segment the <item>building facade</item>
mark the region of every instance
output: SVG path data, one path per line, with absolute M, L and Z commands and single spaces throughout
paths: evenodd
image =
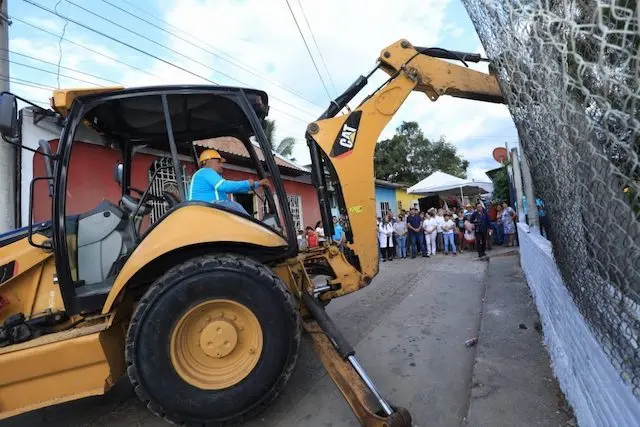
M 395 214 L 397 210 L 396 188 L 400 188 L 400 185 L 386 181 L 376 179 L 375 182 L 376 212 L 376 217 L 381 217 L 391 212 Z
M 105 144 L 98 135 L 79 131 L 78 139 L 74 144 L 69 169 L 66 208 L 66 215 L 77 215 L 93 209 L 104 200 L 119 204 L 121 189 L 114 179 L 113 169 L 121 159 L 121 152 Z M 280 171 L 296 228 L 302 229 L 306 226 L 313 226 L 321 219 L 316 191 L 311 182 L 310 174 L 307 170 L 276 154 L 276 163 Z M 157 169 L 172 162 L 167 153 L 142 150 L 133 156 L 131 183 L 133 187 L 143 190 L 149 186 L 151 194 L 160 196 L 164 190 L 178 195 L 176 177 L 173 169 Z M 209 148 L 218 149 L 226 159 L 224 177 L 231 180 L 258 179 L 247 151 L 241 142 L 232 138 L 216 138 L 216 140 L 196 141 L 196 152 Z M 46 176 L 43 156 L 23 150 L 19 161 L 18 194 L 20 210 L 16 222 L 22 226 L 28 225 L 30 184 L 33 177 Z M 25 127 L 27 134 L 23 134 L 24 145 L 37 150 L 39 138 L 50 142 L 54 153 L 57 147 L 57 137 L 60 133 L 59 127 L 43 119 L 38 125 Z M 46 181 L 36 181 L 33 198 L 33 218 L 35 222 L 51 220 L 51 202 Z M 258 219 L 262 218 L 261 200 L 254 194 L 232 196 L 251 214 Z M 190 178 L 197 169 L 194 159 L 186 156 L 180 156 L 186 191 Z M 168 205 L 154 201 L 152 211 L 143 227 L 151 225 L 167 211 Z M 260 160 L 264 160 L 264 155 L 258 146 L 254 147 Z
M 411 207 L 418 207 L 419 203 L 416 195 L 407 193 L 408 186 L 403 185 L 403 186 L 395 189 L 396 203 L 396 210 L 399 211 L 403 209 L 408 211 Z

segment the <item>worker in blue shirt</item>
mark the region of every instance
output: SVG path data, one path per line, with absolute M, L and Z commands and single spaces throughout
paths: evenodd
M 228 194 L 237 193 L 247 193 L 260 187 L 269 187 L 271 183 L 266 179 L 255 181 L 251 179 L 240 181 L 235 181 L 227 180 L 222 177 L 224 159 L 215 149 L 207 149 L 201 153 L 199 157 L 200 169 L 194 173 L 191 180 L 188 198 L 189 201 L 200 201 L 219 204 L 244 214 L 248 214 L 242 205 L 228 198 Z

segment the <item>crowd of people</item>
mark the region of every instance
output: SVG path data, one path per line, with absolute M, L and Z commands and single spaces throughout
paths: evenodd
M 475 206 L 467 205 L 463 208 L 455 206 L 450 210 L 431 208 L 425 212 L 413 207 L 408 213 L 402 209 L 396 216 L 390 212 L 378 219 L 378 240 L 382 262 L 391 261 L 395 258 L 405 259 L 409 257 L 414 258 L 419 255 L 426 257 L 435 256 L 438 252 L 453 256 L 475 247 L 479 257 L 485 257 L 487 249 L 491 249 L 495 245 L 513 246 L 515 244 L 517 215 L 513 208 L 503 201 L 495 201 L 487 205 L 479 201 Z
M 383 262 L 399 259 L 416 258 L 416 256 L 431 257 L 439 253 L 456 256 L 464 251 L 476 249 L 479 257 L 484 257 L 487 250 L 496 245 L 515 246 L 517 213 L 504 201 L 495 201 L 486 205 L 480 201 L 474 206 L 469 204 L 464 207 L 453 206 L 450 210 L 433 208 L 421 212 L 416 206 L 408 211 L 402 210 L 395 216 L 391 211 L 377 220 L 377 230 L 380 255 Z M 314 227 L 310 226 L 298 231 L 298 245 L 300 250 L 306 250 L 324 245 L 328 238 L 325 234 L 322 222 L 318 221 Z M 344 219 L 337 217 L 333 217 L 334 234 L 330 238 L 342 249 L 345 242 Z

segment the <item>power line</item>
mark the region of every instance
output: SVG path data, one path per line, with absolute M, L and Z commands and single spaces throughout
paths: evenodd
M 165 80 L 165 79 L 159 76 L 149 72 L 143 69 L 127 63 L 123 61 L 108 55 L 84 45 L 73 41 L 63 37 L 62 40 L 98 55 L 113 61 L 124 65 L 130 68 L 141 72 L 151 76 Z M 33 28 L 50 35 L 56 38 L 59 38 L 59 34 L 54 33 L 39 27 L 21 19 L 10 15 L 10 19 Z
M 153 23 L 115 4 L 108 0 L 100 0 L 113 7 L 137 19 L 146 23 L 151 26 L 169 34 L 203 51 L 251 74 L 265 81 L 275 85 L 303 100 L 320 108 L 325 108 L 321 105 L 316 103 L 297 91 L 275 80 L 266 77 L 260 74 L 261 72 L 252 68 L 238 59 L 213 47 L 204 41 L 172 25 L 166 21 L 136 6 L 127 0 L 121 0 L 135 9 L 161 22 L 166 26 L 187 35 L 201 44 L 197 44 L 163 27 Z M 233 58 L 233 61 L 222 56 L 223 55 Z M 210 48 L 206 50 L 202 45 Z
M 28 68 L 58 76 L 58 82 L 60 77 L 65 77 L 65 78 L 85 83 L 100 87 L 106 87 L 96 83 L 81 79 L 57 72 L 44 69 L 15 61 L 2 59 L 0 57 L 0 61 L 5 61 L 10 63 L 16 65 Z
M 35 82 L 28 80 L 12 77 L 6 75 L 0 74 L 0 80 L 7 81 L 16 84 L 31 87 L 38 89 L 50 91 L 57 89 L 54 87 Z
M 50 107 L 50 103 L 43 101 L 41 101 L 30 99 L 25 98 L 25 100 L 34 104 L 43 104 L 47 106 L 48 107 Z M 18 101 L 20 101 L 19 99 Z
M 319 54 L 321 61 L 328 76 L 335 93 L 338 93 L 333 80 L 322 54 L 311 27 L 301 2 L 301 0 L 297 0 L 299 6 L 303 15 L 306 24 L 308 28 L 315 46 Z
M 68 24 L 68 20 L 64 24 L 60 37 L 58 41 L 59 53 L 59 57 L 57 67 L 57 80 L 58 88 L 60 88 L 60 68 L 61 66 L 63 53 L 62 48 L 62 42 L 67 29 Z M 54 9 L 57 13 L 58 8 L 62 1 L 63 0 L 58 0 L 54 8 Z
M 289 2 L 289 0 L 285 0 L 296 26 L 302 39 L 307 51 L 316 70 L 323 86 L 326 92 L 330 102 L 332 102 L 332 98 L 322 76 L 316 63 L 314 59 L 310 49 L 303 34 L 293 11 Z M 27 1 L 29 0 L 24 0 Z
M 199 75 L 185 68 L 171 62 L 130 44 L 84 24 L 59 13 L 31 0 L 23 0 L 26 2 L 42 10 L 66 20 L 95 33 L 140 53 L 151 57 L 166 64 L 174 67 L 194 76 L 210 82 L 210 83 L 217 84 L 217 83 L 209 79 Z
M 98 18 L 139 37 L 167 50 L 183 58 L 193 62 L 214 72 L 226 77 L 243 85 L 248 86 L 248 84 L 228 74 L 223 72 L 197 60 L 146 36 L 130 29 L 114 21 L 85 8 L 70 0 L 66 0 L 66 2 Z M 313 117 L 315 115 L 294 105 L 275 97 L 271 97 L 291 107 L 306 113 Z M 220 84 L 203 76 L 199 75 L 198 76 L 214 84 Z M 130 14 L 132 16 L 137 17 Z
M 73 72 L 91 77 L 111 83 L 122 86 L 122 83 L 99 76 L 89 73 L 72 68 L 63 66 L 60 66 L 61 69 L 65 69 Z M 5 50 L 11 54 L 23 57 L 31 60 L 40 62 L 57 67 L 57 64 L 52 62 L 28 55 L 16 52 L 10 49 L 7 50 L 0 47 L 0 50 Z
M 196 73 L 146 51 L 114 37 L 90 27 L 66 16 L 58 13 L 42 5 L 31 0 L 22 0 L 42 10 L 59 17 L 59 18 L 67 20 L 83 28 L 122 45 L 138 52 L 144 55 L 146 55 L 173 67 L 181 70 L 189 74 L 209 82 L 217 86 L 216 82 Z M 295 116 L 273 106 L 272 109 L 276 110 L 296 120 L 306 123 L 308 123 L 308 121 Z

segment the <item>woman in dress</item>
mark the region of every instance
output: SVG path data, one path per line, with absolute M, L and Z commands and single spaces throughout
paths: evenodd
M 516 215 L 514 210 L 504 201 L 502 204 L 503 209 L 501 214 L 501 218 L 504 229 L 504 233 L 507 238 L 507 246 L 511 248 L 514 244 L 515 232 L 516 234 L 515 221 Z

